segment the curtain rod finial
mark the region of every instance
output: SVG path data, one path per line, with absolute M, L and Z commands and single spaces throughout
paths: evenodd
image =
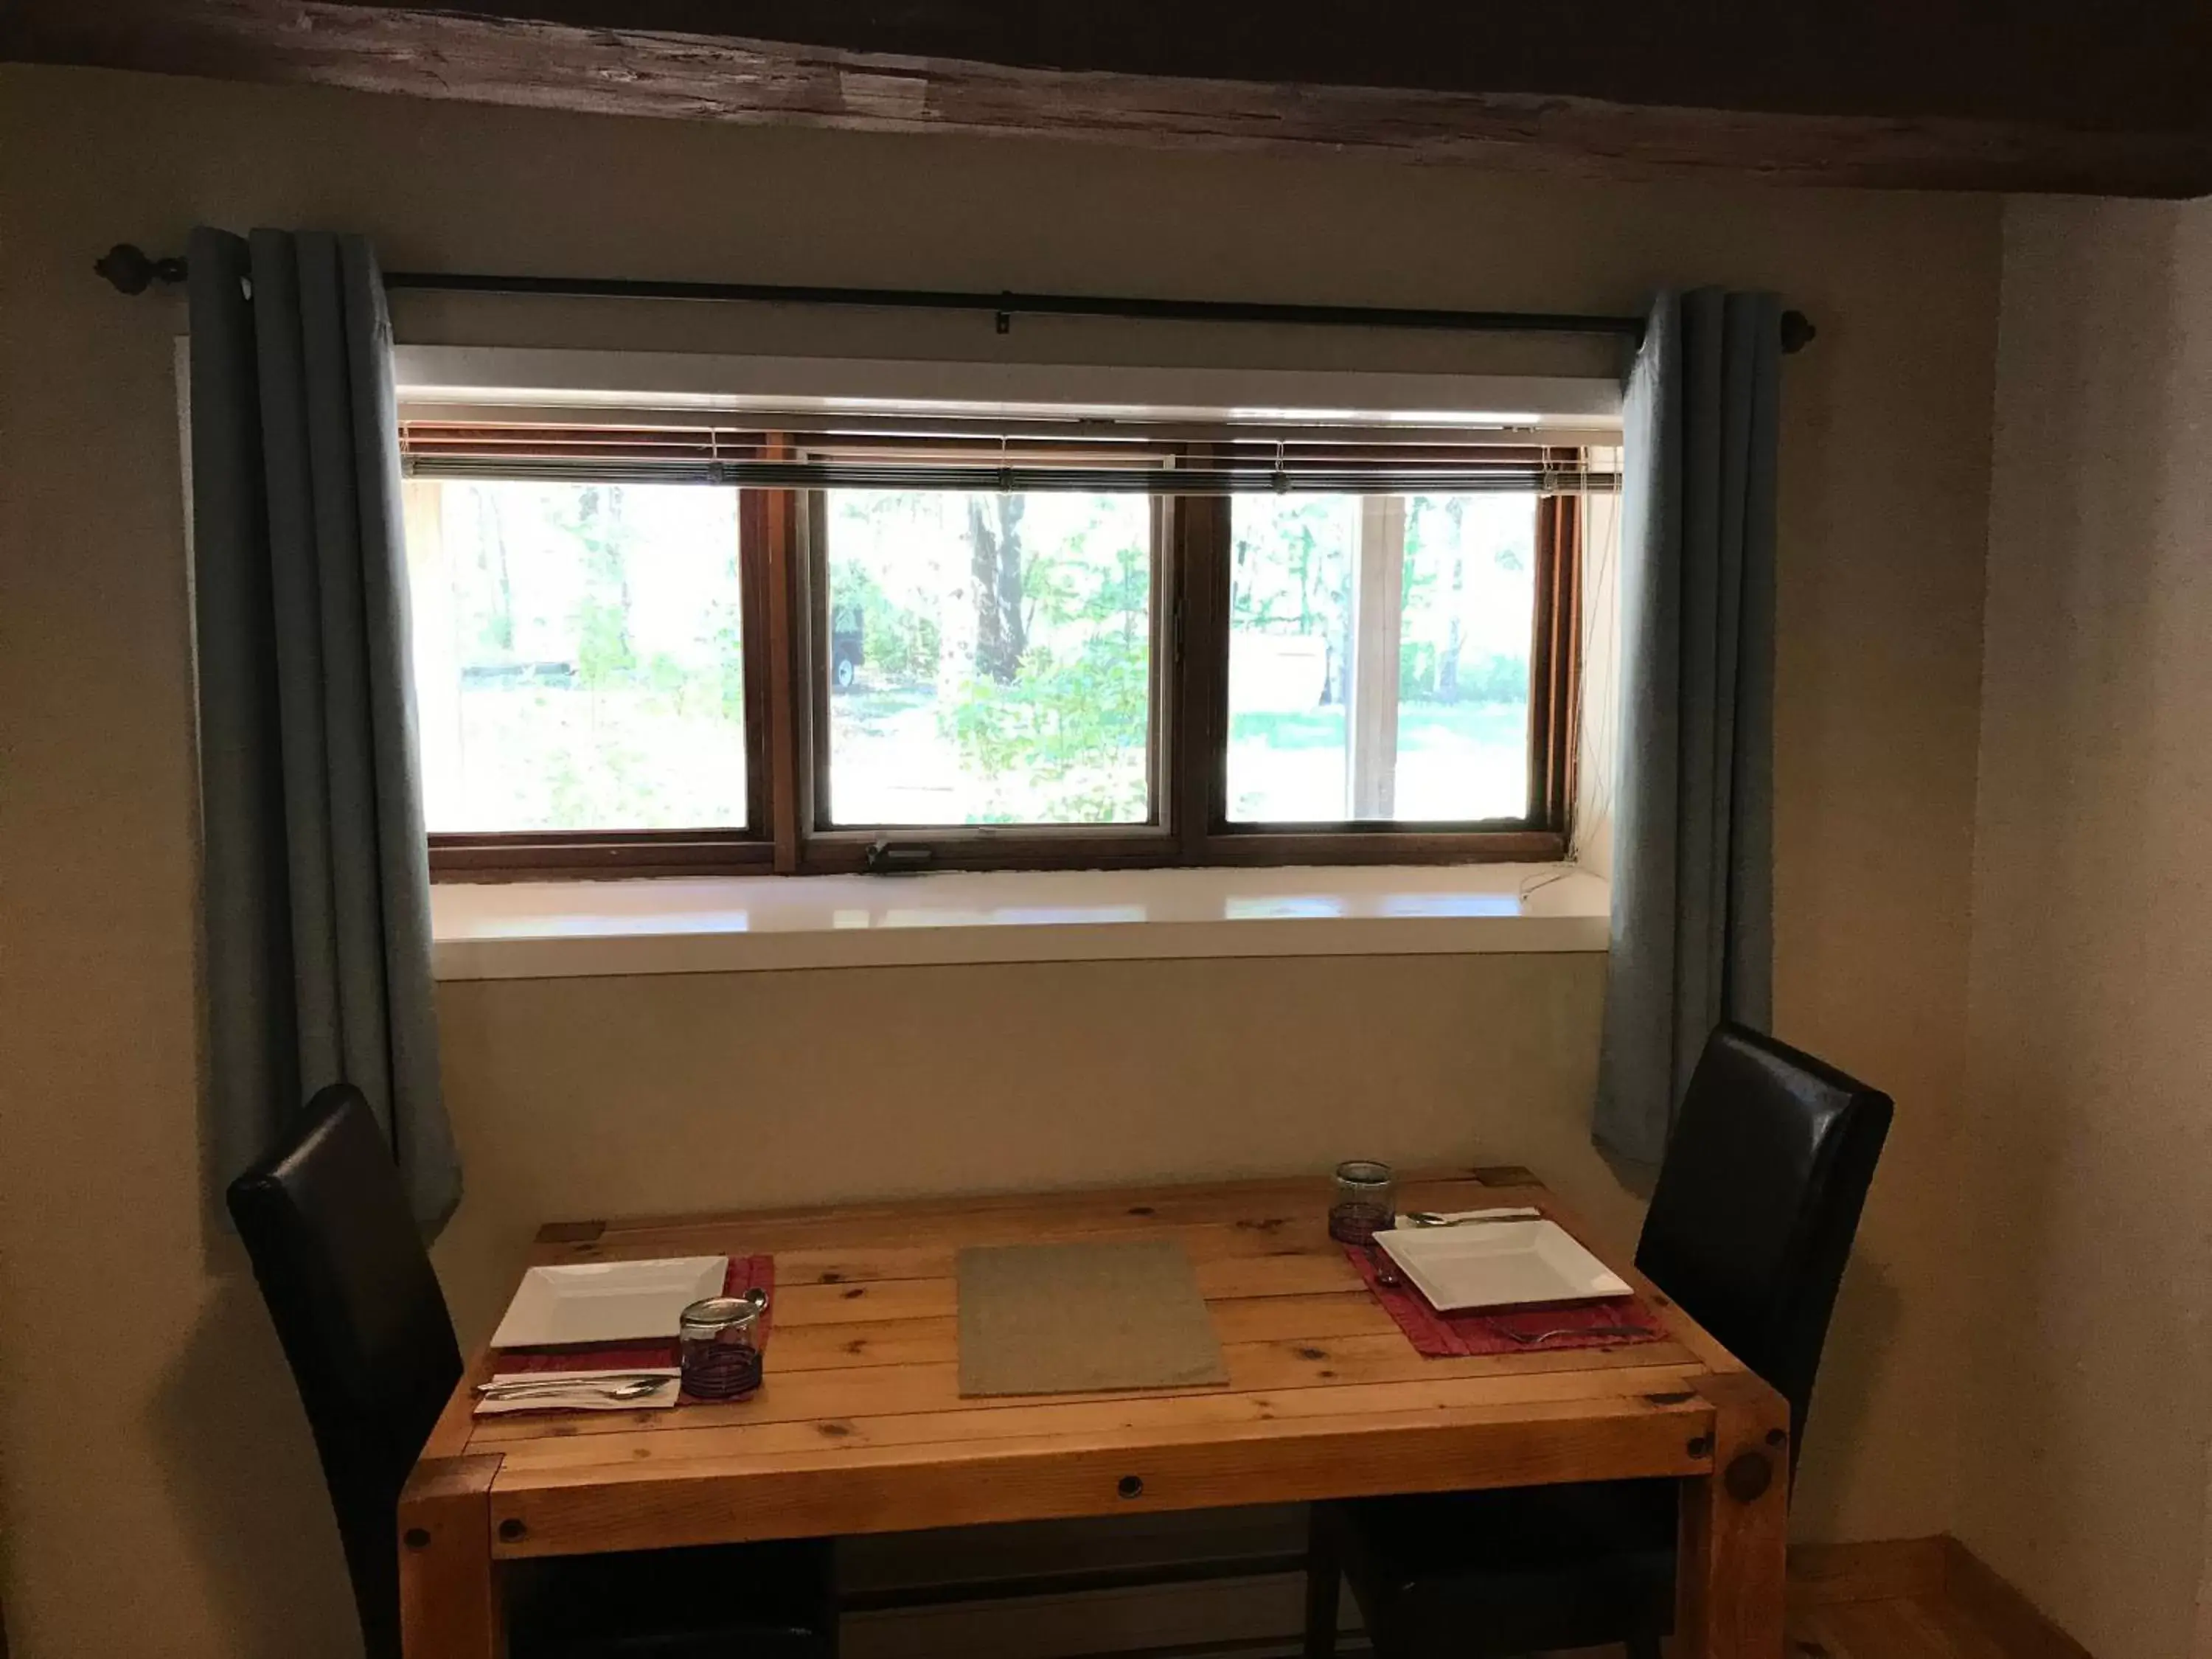
M 1786 310 L 1782 314 L 1780 321 L 1780 346 L 1784 355 L 1795 355 L 1811 343 L 1818 336 L 1818 330 L 1807 314 L 1797 310 Z
M 156 281 L 168 285 L 185 282 L 188 270 L 185 258 L 175 257 L 154 258 L 134 244 L 122 243 L 116 245 L 94 264 L 94 270 L 122 295 L 135 295 L 144 292 Z

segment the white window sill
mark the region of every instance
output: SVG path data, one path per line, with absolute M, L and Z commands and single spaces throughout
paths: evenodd
M 1569 866 L 1492 865 L 1468 866 L 942 873 L 916 876 L 706 878 L 483 884 L 441 884 L 433 888 L 434 967 L 441 981 L 803 969 L 902 965 L 1205 957 L 1602 951 L 1608 945 L 1608 890 L 1603 880 Z

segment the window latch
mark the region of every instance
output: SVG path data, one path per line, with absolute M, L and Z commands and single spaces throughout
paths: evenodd
M 887 875 L 920 873 L 927 867 L 933 856 L 932 849 L 925 846 L 900 845 L 885 839 L 880 839 L 868 845 L 864 856 L 864 868 L 868 873 Z

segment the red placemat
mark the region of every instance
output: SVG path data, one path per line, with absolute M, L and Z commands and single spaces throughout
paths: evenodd
M 1377 1284 L 1376 1263 L 1367 1249 L 1346 1246 L 1346 1255 L 1419 1352 L 1426 1357 L 1462 1357 L 1626 1346 L 1665 1340 L 1668 1334 L 1656 1313 L 1638 1296 L 1594 1302 L 1453 1313 L 1439 1312 L 1410 1281 L 1394 1288 Z M 1539 1344 L 1516 1340 L 1561 1330 L 1577 1334 L 1549 1336 Z M 1633 1335 L 1614 1334 L 1632 1327 Z
M 558 1347 L 499 1350 L 494 1360 L 494 1375 L 502 1377 L 527 1373 L 676 1368 L 679 1362 L 679 1342 L 673 1337 L 659 1341 L 574 1345 Z M 722 1294 L 740 1297 L 757 1288 L 770 1294 L 771 1306 L 763 1310 L 754 1326 L 755 1344 L 764 1351 L 769 1338 L 773 1310 L 774 1257 L 769 1255 L 730 1257 Z

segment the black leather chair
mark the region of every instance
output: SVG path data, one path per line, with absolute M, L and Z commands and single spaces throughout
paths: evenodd
M 464 1369 L 448 1313 L 379 1125 L 357 1089 L 338 1084 L 317 1094 L 287 1142 L 231 1185 L 227 1197 L 307 1410 L 341 1534 L 368 1659 L 397 1659 L 400 1652 L 396 1508 L 401 1488 Z M 829 1659 L 836 1645 L 835 1589 L 828 1541 L 799 1542 L 587 1558 L 520 1575 L 509 1600 L 511 1659 Z
M 1791 1477 L 1838 1288 L 1893 1112 L 1891 1099 L 1810 1056 L 1745 1029 L 1724 1025 L 1709 1039 L 1683 1102 L 1638 1244 L 1638 1268 L 1786 1399 L 1791 1413 Z M 1305 1650 L 1309 1659 L 1334 1652 L 1340 1578 L 1352 1583 L 1378 1659 L 1477 1659 L 1618 1643 L 1656 1659 L 1660 1638 L 1672 1630 L 1677 1483 L 1644 1480 L 1321 1504 L 1314 1508 Z

